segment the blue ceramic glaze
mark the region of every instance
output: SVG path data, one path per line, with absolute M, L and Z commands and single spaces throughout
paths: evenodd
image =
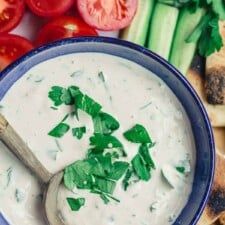
M 39 48 L 29 53 L 4 70 L 0 75 L 0 101 L 12 85 L 31 68 L 37 64 L 55 57 L 72 53 L 83 52 L 99 52 L 122 57 L 137 63 L 156 74 L 159 77 L 169 86 L 182 104 L 191 122 L 196 148 L 196 156 L 197 158 L 193 188 L 188 202 L 175 222 L 174 225 L 192 225 L 196 224 L 200 216 L 207 201 L 213 178 L 215 162 L 215 149 L 212 131 L 207 114 L 199 98 L 187 80 L 182 75 L 182 74 L 166 61 L 159 56 L 144 48 L 128 42 L 117 39 L 102 37 L 84 37 L 80 38 L 74 38 L 62 40 Z M 0 225 L 8 225 L 3 221 L 2 221 L 0 216 Z

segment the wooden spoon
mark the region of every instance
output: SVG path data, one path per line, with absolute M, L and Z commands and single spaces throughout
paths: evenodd
M 40 162 L 37 158 L 25 143 L 22 139 L 10 125 L 3 115 L 0 114 L 0 140 L 10 149 L 12 153 L 16 155 L 31 172 L 34 173 L 41 183 L 45 184 L 45 189 L 43 202 L 44 206 L 44 210 L 45 216 L 49 225 L 65 225 L 62 218 L 60 218 L 60 214 L 57 208 L 57 200 L 59 185 L 61 184 L 63 176 L 63 170 L 56 174 L 52 174 L 46 170 L 46 169 Z

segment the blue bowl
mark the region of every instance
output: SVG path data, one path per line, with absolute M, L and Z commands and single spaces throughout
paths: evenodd
M 118 56 L 132 61 L 142 66 L 156 74 L 159 77 L 167 84 L 177 97 L 182 104 L 190 120 L 195 141 L 197 162 L 196 163 L 195 174 L 192 192 L 188 202 L 175 222 L 174 225 L 192 225 L 196 224 L 206 204 L 212 183 L 215 163 L 215 149 L 212 130 L 208 116 L 199 98 L 187 80 L 182 75 L 182 74 L 166 61 L 157 55 L 144 48 L 134 44 L 121 40 L 103 37 L 83 37 L 79 38 L 67 39 L 44 46 L 29 53 L 4 70 L 0 75 L 0 101 L 13 84 L 31 68 L 36 65 L 42 62 L 58 56 L 80 52 L 98 52 Z M 6 223 L 1 221 L 1 225 L 7 225 Z

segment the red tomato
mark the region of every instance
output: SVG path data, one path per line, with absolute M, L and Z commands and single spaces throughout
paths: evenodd
M 40 16 L 47 17 L 55 17 L 63 14 L 74 4 L 74 0 L 26 0 L 27 4 L 33 13 L 34 13 Z
M 86 36 L 95 36 L 98 34 L 95 30 L 80 19 L 69 16 L 62 16 L 53 20 L 47 24 L 41 29 L 36 41 L 36 43 L 38 46 L 43 44 L 48 43 L 65 38 L 71 37 Z
M 81 15 L 85 22 L 91 26 L 101 30 L 116 30 L 121 29 L 129 25 L 135 14 L 136 13 L 138 0 L 77 0 L 77 7 Z
M 0 0 L 0 33 L 7 32 L 11 30 L 18 25 L 23 16 L 24 12 L 25 5 L 24 0 Z
M 10 64 L 12 62 L 29 51 L 33 48 L 33 45 L 26 39 L 22 37 L 16 35 L 8 34 L 1 34 L 0 37 L 0 71 Z

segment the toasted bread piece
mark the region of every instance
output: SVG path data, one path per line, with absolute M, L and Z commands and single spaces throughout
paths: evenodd
M 222 214 L 219 219 L 218 221 L 220 225 L 225 225 L 225 212 L 223 213 Z
M 187 78 L 194 88 L 198 94 L 207 110 L 209 117 L 211 122 L 214 127 L 225 127 L 225 105 L 212 105 L 207 102 L 205 94 L 204 86 L 204 82 L 202 77 L 194 70 L 189 70 L 188 75 L 187 73 Z
M 210 225 L 216 221 L 223 214 L 225 210 L 225 159 L 224 155 L 223 155 L 217 151 L 216 158 L 216 168 L 214 182 L 209 199 L 208 203 L 200 220 L 198 224 L 199 225 Z
M 206 95 L 207 101 L 211 104 L 225 104 L 225 45 L 223 46 L 219 52 L 216 52 L 211 55 L 207 58 L 206 65 L 206 76 L 205 85 Z M 223 38 L 224 44 L 225 42 L 225 21 L 221 22 L 220 23 L 220 32 Z
M 220 153 L 224 154 L 225 156 L 225 127 L 223 128 L 214 128 L 213 130 L 215 139 L 216 147 Z

